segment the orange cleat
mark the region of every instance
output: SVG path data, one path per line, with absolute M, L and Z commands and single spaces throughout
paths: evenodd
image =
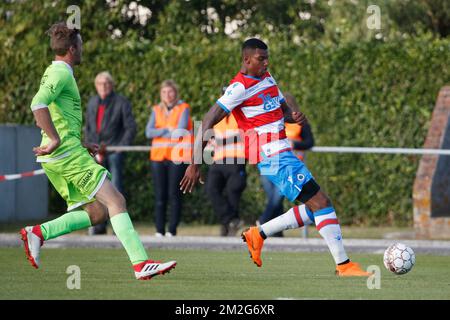
M 342 265 L 338 265 L 337 264 L 335 273 L 337 276 L 348 277 L 355 276 L 364 277 L 368 277 L 372 275 L 374 273 L 370 273 L 363 270 L 358 263 L 352 262 L 350 262 Z
M 244 242 L 248 243 L 247 244 L 250 255 L 254 263 L 259 267 L 262 267 L 261 252 L 263 246 L 264 240 L 260 235 L 258 227 L 251 227 L 243 231 L 241 236 Z

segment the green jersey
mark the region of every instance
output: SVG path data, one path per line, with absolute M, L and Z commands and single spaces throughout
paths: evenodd
M 52 154 L 44 156 L 38 157 L 38 162 L 47 162 L 58 159 L 70 154 L 70 150 L 75 148 L 81 146 L 81 134 L 82 120 L 81 99 L 71 66 L 62 61 L 54 61 L 46 70 L 41 81 L 39 90 L 33 99 L 30 107 L 33 111 L 42 108 L 48 107 L 52 120 L 61 140 L 61 144 Z M 43 130 L 42 137 L 41 146 L 48 144 L 50 140 Z

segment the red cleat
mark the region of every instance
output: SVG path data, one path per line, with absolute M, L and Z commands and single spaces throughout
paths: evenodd
M 27 258 L 35 269 L 39 268 L 40 262 L 40 248 L 43 244 L 42 234 L 40 230 L 40 226 L 30 227 L 32 226 L 28 226 L 21 229 L 20 234 L 22 239 L 24 243 L 24 247 Z
M 141 263 L 137 264 L 133 266 L 135 273 L 136 279 L 141 280 L 149 280 L 153 277 L 158 275 L 162 275 L 169 272 L 177 265 L 176 261 L 171 261 L 164 263 L 160 261 L 148 260 Z

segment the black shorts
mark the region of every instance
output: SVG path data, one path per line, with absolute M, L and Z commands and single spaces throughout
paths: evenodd
M 316 183 L 314 179 L 310 179 L 303 187 L 300 193 L 297 198 L 300 202 L 305 203 L 313 197 L 320 190 L 320 186 Z

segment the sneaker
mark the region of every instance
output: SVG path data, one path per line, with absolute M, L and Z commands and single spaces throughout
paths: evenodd
M 342 265 L 337 265 L 336 268 L 335 274 L 338 276 L 344 276 L 342 277 L 350 276 L 354 276 L 367 277 L 372 275 L 374 273 L 370 273 L 363 270 L 358 263 L 352 262 L 351 261 L 347 263 Z
M 22 239 L 24 243 L 24 247 L 27 258 L 35 269 L 39 268 L 40 262 L 40 248 L 43 244 L 44 240 L 41 232 L 40 225 L 38 225 L 33 227 L 29 226 L 21 229 L 20 234 Z
M 166 232 L 165 235 L 167 237 L 175 237 L 173 236 L 175 235 L 170 232 Z
M 176 261 L 171 261 L 164 263 L 160 261 L 148 260 L 141 263 L 137 264 L 133 266 L 135 273 L 136 279 L 141 280 L 149 280 L 153 277 L 158 275 L 162 275 L 166 273 L 170 272 L 171 269 L 175 268 L 176 264 Z
M 260 257 L 261 255 L 261 251 L 263 246 L 264 240 L 260 235 L 258 227 L 250 227 L 243 232 L 241 236 L 244 242 L 248 243 L 247 244 L 250 255 L 253 261 L 258 267 L 262 267 L 262 261 Z
M 159 237 L 164 237 L 164 235 L 162 233 L 158 232 L 156 232 L 155 235 L 155 237 L 161 238 Z

